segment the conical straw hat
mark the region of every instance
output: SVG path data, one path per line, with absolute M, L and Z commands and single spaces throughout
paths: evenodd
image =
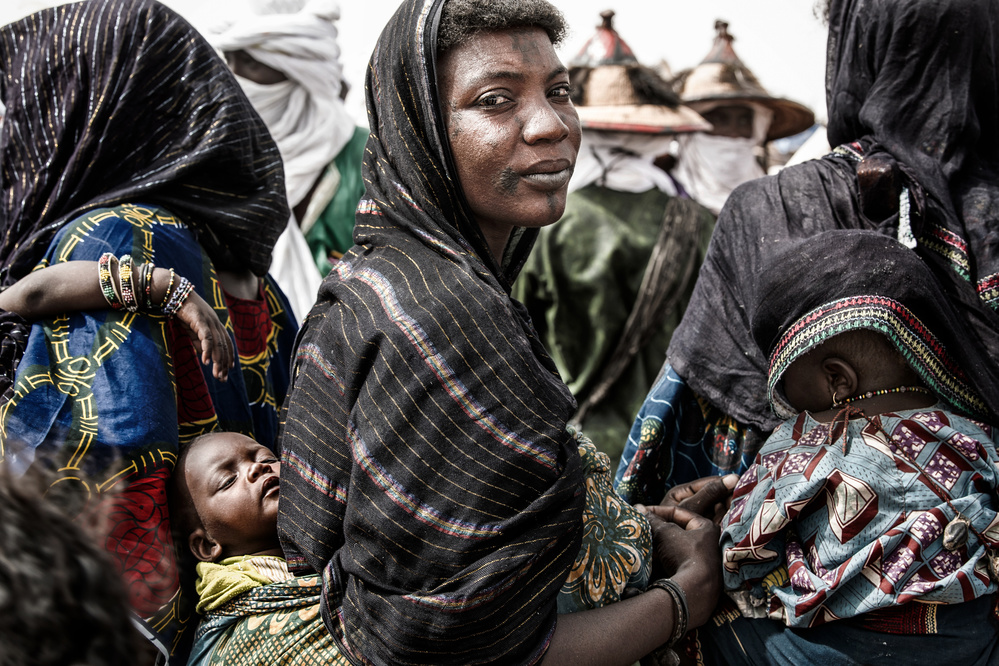
M 596 33 L 570 62 L 571 74 L 582 94 L 573 98 L 583 128 L 656 134 L 677 133 L 709 130 L 711 126 L 696 112 L 680 103 L 668 90 L 668 84 L 651 69 L 640 64 L 630 48 L 612 27 L 613 11 L 606 11 L 601 14 L 603 20 Z M 662 102 L 652 103 L 648 101 L 649 95 L 643 95 L 642 88 L 654 88 L 661 87 L 657 98 L 673 100 L 671 104 Z
M 766 139 L 770 141 L 802 132 L 814 124 L 814 113 L 803 105 L 787 99 L 773 97 L 764 88 L 749 68 L 745 66 L 736 54 L 732 45 L 734 38 L 728 31 L 728 23 L 718 20 L 715 25 L 717 35 L 711 50 L 701 63 L 679 78 L 679 91 L 682 101 L 701 111 L 720 102 L 752 102 L 760 104 L 772 110 L 774 114 Z

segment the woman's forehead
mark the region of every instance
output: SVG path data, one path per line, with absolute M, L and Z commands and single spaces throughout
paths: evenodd
M 539 28 L 519 28 L 477 33 L 472 39 L 451 49 L 441 60 L 442 78 L 461 82 L 466 85 L 473 85 L 483 79 L 505 78 L 516 79 L 539 75 L 550 78 L 566 71 L 545 31 Z

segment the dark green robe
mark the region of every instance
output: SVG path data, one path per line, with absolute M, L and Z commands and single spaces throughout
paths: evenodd
M 636 299 L 670 196 L 654 188 L 642 193 L 622 192 L 592 185 L 569 194 L 564 215 L 556 224 L 542 229 L 537 242 L 514 287 L 513 295 L 527 306 L 539 336 L 555 362 L 562 377 L 578 401 L 582 401 L 600 380 L 602 371 L 617 344 Z M 675 309 L 668 314 L 659 331 L 631 361 L 606 398 L 591 410 L 582 425 L 587 436 L 615 462 L 622 452 L 635 417 L 664 362 L 670 338 L 681 317 L 696 278 L 696 270 Z M 702 261 L 715 220 L 707 209 L 699 207 L 696 269 Z

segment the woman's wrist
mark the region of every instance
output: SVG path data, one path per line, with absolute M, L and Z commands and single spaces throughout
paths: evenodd
M 689 618 L 689 610 L 686 598 L 686 594 L 680 584 L 670 578 L 660 578 L 649 583 L 647 590 L 659 589 L 664 591 L 668 594 L 673 607 L 671 631 L 665 645 L 670 648 L 675 644 L 686 634 Z

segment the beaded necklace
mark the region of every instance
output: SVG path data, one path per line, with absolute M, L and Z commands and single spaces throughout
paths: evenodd
M 838 407 L 853 402 L 890 394 L 912 392 L 923 393 L 928 395 L 932 395 L 931 391 L 925 387 L 921 386 L 900 386 L 892 388 L 870 391 L 861 395 L 845 398 L 841 400 L 834 395 L 833 400 L 833 407 Z

